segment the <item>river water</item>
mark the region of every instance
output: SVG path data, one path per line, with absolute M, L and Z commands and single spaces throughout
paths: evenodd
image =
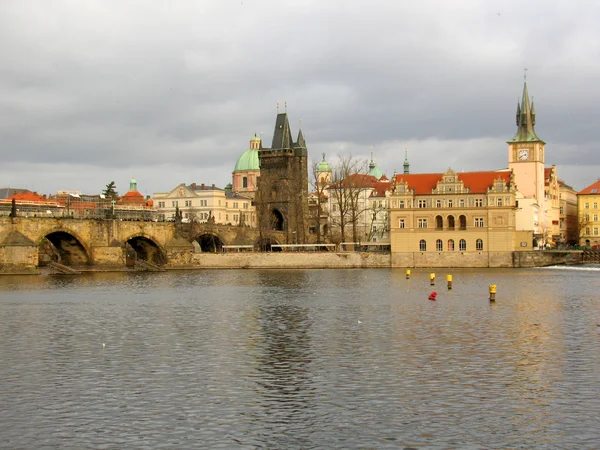
M 245 448 L 308 449 L 313 448 L 468 449 L 547 448 L 600 449 L 600 266 L 558 268 L 461 270 L 437 273 L 437 286 L 429 286 L 429 271 L 414 270 L 408 281 L 403 270 L 383 269 L 329 270 L 242 270 L 93 274 L 78 276 L 0 277 L 0 448 Z M 498 285 L 497 302 L 490 305 L 487 285 Z M 445 273 L 453 274 L 453 291 L 446 290 Z M 433 288 L 438 292 L 437 302 L 426 299 Z

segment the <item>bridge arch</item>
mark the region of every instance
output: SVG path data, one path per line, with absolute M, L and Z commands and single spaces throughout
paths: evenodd
M 77 233 L 65 228 L 57 228 L 44 232 L 38 243 L 38 266 L 44 266 L 51 262 L 57 262 L 66 265 L 81 265 L 90 263 L 90 253 L 82 238 Z
M 199 244 L 201 252 L 210 253 L 218 253 L 222 252 L 222 248 L 225 243 L 221 237 L 217 233 L 209 232 L 204 232 L 196 237 L 195 241 Z
M 126 251 L 126 257 L 127 263 L 136 259 L 140 259 L 156 265 L 163 265 L 167 263 L 166 251 L 157 243 L 155 239 L 143 233 L 137 233 L 125 239 L 124 243 Z

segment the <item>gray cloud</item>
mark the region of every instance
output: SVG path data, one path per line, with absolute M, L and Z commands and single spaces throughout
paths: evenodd
M 389 173 L 401 168 L 407 145 L 413 172 L 446 170 L 488 170 L 507 166 L 506 141 L 514 135 L 516 100 L 521 96 L 523 67 L 528 67 L 529 92 L 535 97 L 538 135 L 547 142 L 547 165 L 557 164 L 560 177 L 580 189 L 600 176 L 597 129 L 600 68 L 600 37 L 597 28 L 600 6 L 582 0 L 569 3 L 538 1 L 422 1 L 415 4 L 384 1 L 311 1 L 225 0 L 217 2 L 73 1 L 20 1 L 4 3 L 0 23 L 0 46 L 4 59 L 0 72 L 0 145 L 3 163 L 0 169 L 0 186 L 9 183 L 45 192 L 70 188 L 96 193 L 114 178 L 122 191 L 133 174 L 148 193 L 167 190 L 182 182 L 227 183 L 236 160 L 256 130 L 270 143 L 277 102 L 287 105 L 295 134 L 300 120 L 313 160 L 325 151 L 330 159 L 345 151 L 366 158 L 373 145 L 379 165 Z

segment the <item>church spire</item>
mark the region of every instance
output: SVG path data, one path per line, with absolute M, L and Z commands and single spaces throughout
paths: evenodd
M 530 101 L 526 79 L 525 78 L 521 103 L 517 105 L 517 113 L 516 117 L 517 121 L 517 132 L 510 142 L 529 142 L 542 141 L 537 136 L 534 129 L 535 121 L 535 109 L 533 105 Z
M 405 158 L 403 166 L 404 166 L 404 170 L 403 172 L 404 174 L 408 174 L 410 173 L 409 168 L 409 163 L 407 155 L 407 147 L 405 147 Z

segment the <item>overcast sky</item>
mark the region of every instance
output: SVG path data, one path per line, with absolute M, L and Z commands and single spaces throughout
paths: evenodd
M 254 132 L 262 133 L 266 146 L 270 146 L 279 101 L 281 111 L 286 103 L 294 137 L 301 119 L 310 159 L 319 159 L 324 151 L 331 163 L 344 153 L 367 159 L 373 146 L 377 163 L 388 176 L 401 169 L 407 147 L 412 172 L 493 170 L 507 167 L 507 140 L 514 136 L 516 104 L 522 93 L 525 67 L 530 95 L 535 98 L 538 136 L 546 142 L 546 165 L 557 164 L 559 177 L 579 190 L 600 178 L 600 3 L 594 1 L 532 0 L 418 0 L 198 0 L 194 1 L 102 0 L 3 0 L 0 5 L 0 152 L 0 185 L 52 193 L 61 188 L 97 194 L 113 179 L 120 194 L 127 191 L 130 177 L 138 179 L 138 190 L 144 194 L 167 191 L 182 183 L 228 184 L 237 158 L 247 147 Z

